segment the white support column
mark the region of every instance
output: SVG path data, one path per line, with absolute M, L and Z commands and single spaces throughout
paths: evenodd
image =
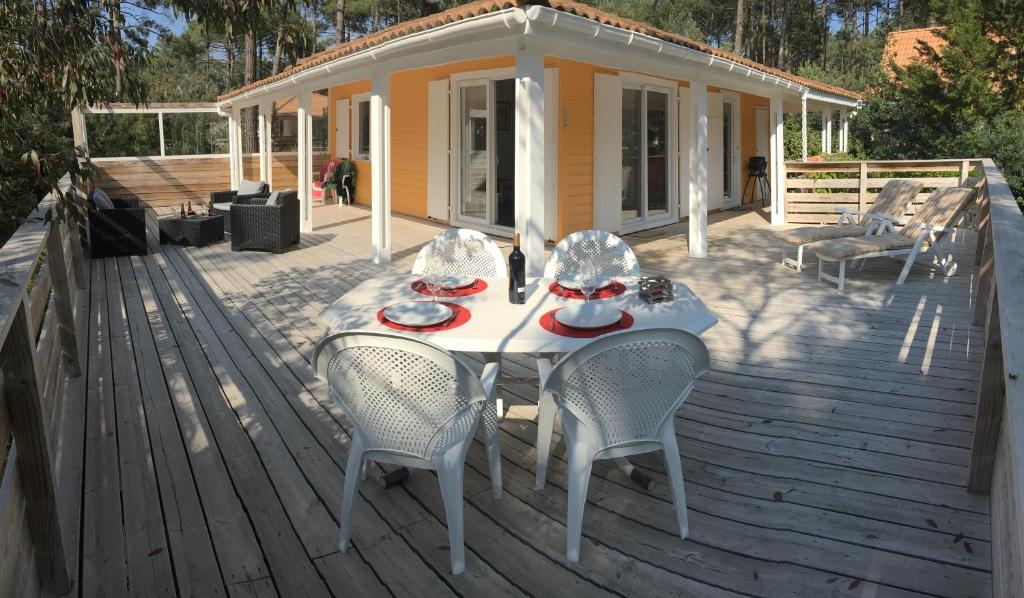
M 233 189 L 237 189 L 238 182 L 244 178 L 243 159 L 243 135 L 241 115 L 241 110 L 236 107 L 231 107 L 234 123 L 232 133 L 235 149 L 233 159 L 233 167 L 237 177 L 234 182 Z
M 830 115 L 830 111 L 822 110 L 821 113 L 821 155 L 827 155 L 829 148 L 827 134 L 827 122 Z
M 515 154 L 515 200 L 516 228 L 521 234 L 522 249 L 526 256 L 526 276 L 531 277 L 542 277 L 545 263 L 544 251 L 545 195 L 546 184 L 545 175 L 546 166 L 545 153 L 545 76 L 543 51 L 535 45 L 529 44 L 516 53 L 516 116 L 515 128 L 517 139 Z
M 163 118 L 164 114 L 163 112 L 157 112 L 158 120 L 158 125 L 160 148 L 160 156 L 166 156 L 166 149 L 164 129 L 164 122 Z
M 770 159 L 771 203 L 771 221 L 772 225 L 785 224 L 785 183 L 784 136 L 784 120 L 783 103 L 781 97 L 773 97 L 770 101 L 771 136 L 770 143 L 771 154 Z
M 833 138 L 833 110 L 827 110 L 827 117 L 825 124 L 824 135 L 826 139 L 826 148 L 825 155 L 832 155 L 834 147 Z
M 847 108 L 844 107 L 840 109 L 840 144 L 839 151 L 845 153 L 849 151 L 849 145 L 848 141 L 849 131 L 849 116 Z
M 378 73 L 372 77 L 370 108 L 370 150 L 371 172 L 371 238 L 373 261 L 377 264 L 388 264 L 391 260 L 391 243 L 390 152 L 390 73 Z
M 238 141 L 239 137 L 236 132 L 238 125 L 238 111 L 232 107 L 228 114 L 228 144 L 229 154 L 230 184 L 232 189 L 237 189 L 240 178 L 238 167 L 239 162 L 238 157 L 239 152 Z
M 702 258 L 707 256 L 707 222 L 709 187 L 708 91 L 706 81 L 690 81 L 691 150 L 689 163 L 691 168 L 690 183 L 689 224 L 688 238 L 689 256 Z
M 802 146 L 802 160 L 806 161 L 808 158 L 808 132 L 807 109 L 807 98 L 805 94 L 801 99 L 801 124 Z
M 259 157 L 258 161 L 259 169 L 259 180 L 269 182 L 270 163 L 269 154 L 270 147 L 269 132 L 271 118 L 270 111 L 270 103 L 263 100 L 256 108 L 258 111 L 257 122 L 258 144 Z
M 313 232 L 312 204 L 312 142 L 311 116 L 312 108 L 312 91 L 307 89 L 301 89 L 298 94 L 297 129 L 298 137 L 297 141 L 298 149 L 297 183 L 300 203 L 300 232 Z

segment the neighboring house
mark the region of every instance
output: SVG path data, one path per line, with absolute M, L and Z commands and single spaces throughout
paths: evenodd
M 919 50 L 920 46 L 924 44 L 934 49 L 941 54 L 942 50 L 948 43 L 939 33 L 945 29 L 942 25 L 922 28 L 910 29 L 890 32 L 887 37 L 886 45 L 883 52 L 883 65 L 887 70 L 892 65 L 905 69 L 912 64 L 924 62 Z
M 358 202 L 372 204 L 375 257 L 386 262 L 390 254 L 389 215 L 395 213 L 436 220 L 504 236 L 521 230 L 532 272 L 540 268 L 544 239 L 556 240 L 576 230 L 595 228 L 624 233 L 671 224 L 690 217 L 690 255 L 706 253 L 706 213 L 757 200 L 752 189 L 742 198 L 747 159 L 758 154 L 769 159 L 773 180 L 782 174 L 782 113 L 816 110 L 841 113 L 840 149 L 844 148 L 847 112 L 860 104 L 857 94 L 802 78 L 692 40 L 568 0 L 483 0 L 402 24 L 324 51 L 277 75 L 222 95 L 218 107 L 232 118 L 232 179 L 270 175 L 266 150 L 260 154 L 260 172 L 246 171 L 238 148 L 240 109 L 255 106 L 268 115 L 271 102 L 296 97 L 300 114 L 312 112 L 315 94 L 329 95 L 329 154 L 355 160 L 359 173 Z M 300 173 L 319 168 L 302 146 L 311 142 L 298 127 Z M 311 230 L 313 215 L 302 176 L 303 229 Z M 784 207 L 778 185 L 773 185 L 773 220 L 782 223 Z M 272 132 L 261 126 L 264 149 Z

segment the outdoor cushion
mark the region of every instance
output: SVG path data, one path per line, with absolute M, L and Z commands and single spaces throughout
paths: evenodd
M 894 179 L 886 183 L 880 191 L 871 207 L 870 212 L 883 214 L 895 218 L 901 218 L 904 214 L 908 205 L 913 201 L 915 197 L 922 189 L 922 183 L 918 181 L 902 179 Z
M 837 239 L 847 237 L 864 236 L 867 232 L 867 228 L 859 225 L 839 225 L 837 226 L 810 226 L 778 231 L 772 233 L 778 239 L 793 245 L 802 245 L 816 241 L 830 239 Z
M 833 261 L 847 260 L 860 256 L 883 251 L 906 249 L 913 247 L 915 240 L 903 234 L 890 234 L 854 237 L 820 241 L 809 244 L 806 249 L 815 253 L 818 257 Z
M 270 194 L 267 200 L 266 205 L 271 206 L 279 205 L 279 198 L 282 192 L 276 191 Z
M 242 179 L 239 183 L 237 191 L 239 195 L 253 195 L 258 194 L 264 191 L 266 184 L 261 181 L 253 181 Z
M 92 202 L 97 209 L 114 209 L 115 207 L 110 197 L 101 189 L 95 188 L 92 193 Z
M 956 187 L 937 188 L 900 231 L 905 236 L 915 237 L 920 231 L 922 225 L 928 225 L 945 228 L 951 226 L 960 213 L 974 197 L 975 189 Z
M 232 204 L 229 202 L 223 202 L 219 203 L 214 203 L 213 208 L 214 210 L 227 212 L 230 211 Z

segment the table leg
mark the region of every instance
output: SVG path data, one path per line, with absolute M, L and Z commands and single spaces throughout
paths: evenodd
M 503 417 L 504 412 L 503 407 L 502 391 L 503 385 L 502 380 L 501 357 L 501 353 L 483 353 L 483 357 L 487 363 L 495 363 L 498 367 L 496 400 L 497 410 L 497 417 L 500 421 Z

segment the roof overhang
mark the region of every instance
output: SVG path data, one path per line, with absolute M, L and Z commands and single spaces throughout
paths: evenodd
M 299 90 L 317 89 L 369 78 L 381 72 L 394 72 L 443 64 L 469 59 L 512 54 L 529 44 L 537 44 L 548 55 L 574 54 L 567 58 L 588 59 L 597 64 L 646 68 L 657 64 L 658 74 L 685 80 L 703 80 L 712 85 L 767 96 L 803 97 L 828 104 L 858 108 L 859 100 L 809 87 L 786 77 L 741 62 L 546 6 L 531 5 L 508 8 L 467 18 L 386 41 L 374 46 L 301 70 L 293 75 L 279 79 L 224 99 L 217 104 L 222 111 L 255 105 L 265 101 L 291 96 Z

